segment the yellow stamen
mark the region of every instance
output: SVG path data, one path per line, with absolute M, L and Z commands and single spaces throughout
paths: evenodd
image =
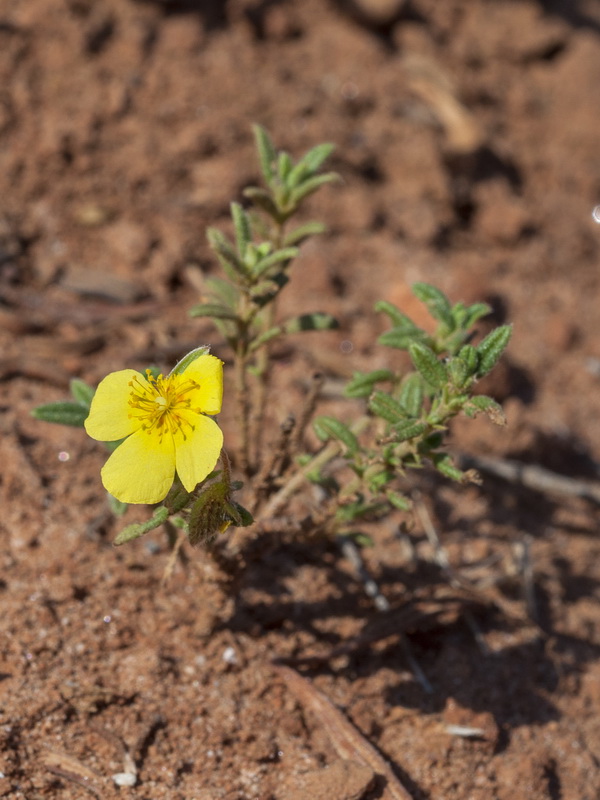
M 186 440 L 184 425 L 194 431 L 194 426 L 183 412 L 200 413 L 200 409 L 191 408 L 191 400 L 187 395 L 199 389 L 200 385 L 195 381 L 176 374 L 165 377 L 161 374 L 155 378 L 148 369 L 145 380 L 136 377 L 128 383 L 131 388 L 128 403 L 132 410 L 129 414 L 129 418 L 136 418 L 142 421 L 142 428 L 149 433 L 159 434 L 160 442 L 165 433 L 172 435 L 180 431 Z

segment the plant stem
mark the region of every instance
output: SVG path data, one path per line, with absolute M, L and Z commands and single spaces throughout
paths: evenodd
M 247 374 L 245 353 L 239 347 L 235 354 L 234 361 L 234 373 L 236 401 L 238 412 L 241 438 L 240 457 L 240 468 L 245 476 L 249 477 L 251 473 L 250 455 L 248 385 L 247 384 Z
M 265 343 L 256 353 L 256 365 L 257 381 L 254 393 L 251 423 L 249 437 L 254 446 L 254 461 L 257 472 L 261 469 L 261 448 L 264 425 L 265 410 L 268 392 L 270 359 L 269 354 L 269 343 Z M 264 311 L 262 332 L 269 330 L 274 324 L 275 320 L 276 302 L 276 297 Z M 274 251 L 280 249 L 283 241 L 284 223 L 278 221 L 270 237 L 270 242 Z
M 257 522 L 274 516 L 286 505 L 289 500 L 302 486 L 308 479 L 308 475 L 315 470 L 319 470 L 339 455 L 342 449 L 342 443 L 335 441 L 330 441 L 320 452 L 313 457 L 309 463 L 300 470 L 293 473 L 290 479 L 269 501 L 256 519 Z M 358 419 L 351 427 L 352 432 L 358 436 L 371 422 L 370 417 L 364 416 Z

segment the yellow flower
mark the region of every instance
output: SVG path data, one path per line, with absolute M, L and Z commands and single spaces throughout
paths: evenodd
M 223 381 L 221 360 L 204 352 L 185 366 L 186 358 L 167 376 L 159 375 L 156 379 L 148 369 L 145 376 L 134 370 L 123 370 L 111 373 L 101 381 L 96 391 L 85 426 L 87 433 L 98 441 L 114 441 L 127 437 L 110 456 L 101 472 L 103 485 L 117 499 L 126 503 L 156 503 L 164 499 L 173 483 L 176 471 L 187 492 L 192 490 L 215 468 L 223 443 L 223 435 L 215 421 L 206 416 L 218 414 L 221 408 Z

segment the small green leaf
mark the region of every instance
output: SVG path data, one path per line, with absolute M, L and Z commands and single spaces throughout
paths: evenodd
M 458 357 L 464 362 L 469 376 L 472 376 L 476 373 L 479 362 L 479 357 L 476 348 L 473 346 L 468 344 L 463 346 L 458 353 Z
M 378 312 L 384 313 L 389 317 L 395 328 L 410 330 L 420 330 L 416 324 L 406 315 L 390 302 L 381 300 L 376 303 L 374 307 L 375 311 Z
M 236 252 L 231 243 L 221 231 L 215 228 L 209 228 L 206 233 L 209 244 L 211 248 L 216 254 L 227 276 L 233 281 L 239 283 L 240 277 L 244 279 L 248 278 L 248 271 Z
M 238 318 L 235 312 L 226 306 L 214 303 L 202 303 L 194 306 L 188 311 L 191 317 L 206 317 L 220 319 L 237 320 Z
M 278 325 L 271 328 L 263 332 L 250 342 L 248 349 L 248 353 L 251 354 L 268 342 L 283 334 L 282 326 Z
M 336 319 L 330 314 L 323 312 L 314 312 L 301 315 L 286 321 L 282 326 L 284 332 L 290 334 L 306 331 L 316 331 L 337 329 L 339 325 Z
M 254 523 L 254 518 L 250 512 L 242 505 L 233 501 L 229 504 L 226 505 L 228 509 L 232 507 L 236 514 L 235 523 L 238 527 L 248 527 Z
M 394 373 L 386 369 L 382 369 L 366 373 L 355 372 L 352 378 L 344 388 L 344 395 L 350 398 L 367 397 L 372 393 L 376 383 L 384 381 L 392 381 L 394 378 Z
M 299 186 L 292 191 L 290 201 L 295 208 L 301 200 L 318 190 L 322 186 L 328 183 L 334 182 L 339 180 L 339 176 L 335 173 L 326 173 L 326 174 L 314 176 L 305 181 Z
M 133 523 L 122 530 L 113 541 L 114 546 L 118 546 L 137 538 L 158 527 L 164 523 L 169 518 L 169 511 L 163 505 L 154 510 L 153 516 L 144 523 Z
M 459 389 L 463 389 L 470 377 L 469 371 L 464 361 L 459 357 L 453 357 L 448 362 L 447 367 L 450 379 L 455 387 Z
M 408 375 L 404 380 L 402 384 L 398 400 L 409 416 L 414 418 L 419 416 L 422 409 L 424 397 L 424 391 L 423 378 L 417 371 Z
M 313 422 L 313 426 L 316 434 L 320 440 L 325 441 L 332 438 L 341 442 L 347 449 L 350 454 L 353 455 L 358 452 L 359 446 L 358 439 L 348 426 L 335 418 L 327 416 L 319 416 Z
M 493 423 L 502 426 L 506 425 L 506 417 L 501 405 L 491 398 L 485 395 L 477 395 L 469 398 L 469 402 L 476 411 L 481 411 L 485 412 Z
M 298 249 L 294 247 L 288 247 L 276 251 L 266 256 L 257 262 L 253 269 L 253 273 L 255 277 L 261 277 L 268 269 L 277 264 L 291 261 L 298 253 Z
M 289 185 L 289 178 L 293 169 L 293 163 L 289 153 L 282 151 L 278 153 L 277 166 L 277 172 L 280 180 L 283 185 Z
M 67 401 L 45 404 L 31 410 L 31 415 L 38 420 L 74 427 L 83 427 L 85 421 L 89 414 L 89 409 L 81 404 Z
M 453 480 L 461 482 L 465 480 L 465 473 L 456 467 L 448 454 L 444 453 L 435 453 L 430 456 L 435 467 L 441 474 Z
M 497 328 L 488 334 L 476 348 L 479 360 L 477 372 L 477 377 L 483 377 L 491 371 L 498 361 L 508 344 L 512 334 L 512 325 L 506 325 Z
M 419 422 L 415 422 L 411 420 L 407 420 L 393 426 L 393 431 L 394 441 L 397 443 L 404 442 L 422 435 L 427 430 L 428 426 L 426 423 Z
M 434 318 L 443 323 L 450 330 L 454 330 L 454 322 L 451 304 L 445 295 L 437 288 L 429 284 L 420 282 L 412 285 L 412 292 L 418 299 L 425 303 L 429 311 Z
M 439 360 L 431 349 L 423 344 L 419 343 L 410 344 L 409 353 L 413 364 L 429 385 L 436 389 L 440 389 L 448 383 L 448 375 L 445 365 Z
M 269 186 L 274 178 L 273 165 L 277 158 L 276 150 L 270 137 L 266 130 L 262 126 L 255 124 L 253 129 L 261 170 L 265 181 Z
M 335 145 L 331 143 L 321 143 L 310 150 L 302 157 L 301 161 L 310 173 L 315 173 L 324 163 L 329 157 L 335 149 Z
M 271 194 L 267 191 L 261 188 L 255 187 L 248 187 L 243 190 L 243 196 L 246 197 L 259 206 L 270 216 L 274 219 L 279 220 L 279 210 L 273 199 Z
M 205 278 L 204 284 L 206 285 L 207 294 L 224 305 L 233 309 L 235 308 L 239 299 L 239 292 L 236 286 L 227 280 L 216 277 Z
M 232 202 L 230 207 L 231 209 L 231 215 L 233 220 L 237 247 L 239 255 L 243 259 L 247 249 L 252 239 L 251 227 L 248 215 L 239 203 Z
M 406 411 L 401 405 L 388 394 L 377 390 L 371 397 L 368 404 L 370 411 L 377 416 L 392 424 L 406 420 Z
M 288 247 L 291 246 L 298 245 L 310 236 L 322 234 L 327 231 L 327 227 L 322 223 L 314 221 L 315 222 L 309 222 L 298 227 L 286 235 L 284 241 L 284 246 Z
M 109 493 L 107 493 L 108 503 L 111 510 L 114 516 L 119 517 L 123 515 L 129 507 L 127 503 L 122 502 Z
M 70 388 L 71 394 L 76 402 L 85 408 L 89 409 L 93 398 L 95 394 L 95 389 L 90 386 L 85 382 L 74 377 L 70 382 Z
M 386 490 L 386 496 L 388 500 L 393 507 L 403 511 L 408 511 L 411 507 L 411 503 L 409 499 L 398 493 L 391 490 Z
M 408 350 L 411 344 L 420 342 L 424 344 L 429 341 L 429 336 L 423 331 L 415 326 L 414 328 L 410 329 L 407 327 L 396 327 L 385 332 L 378 337 L 378 343 L 387 346 L 403 350 Z
M 182 374 L 187 368 L 187 367 L 201 356 L 208 354 L 210 351 L 210 346 L 201 346 L 196 348 L 185 355 L 174 367 L 169 374 L 171 375 L 176 374 Z
M 486 303 L 480 302 L 472 305 L 467 308 L 464 322 L 463 324 L 465 329 L 469 328 L 481 318 L 486 316 L 492 312 L 491 306 Z

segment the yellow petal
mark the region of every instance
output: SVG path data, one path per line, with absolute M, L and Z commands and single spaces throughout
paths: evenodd
M 114 441 L 125 437 L 137 430 L 141 424 L 139 420 L 129 417 L 131 409 L 128 403 L 131 391 L 129 382 L 135 378 L 145 382 L 145 378 L 134 370 L 123 370 L 111 373 L 100 382 L 91 404 L 90 414 L 85 422 L 85 428 L 89 436 L 100 441 Z
M 223 443 L 223 435 L 217 424 L 211 418 L 200 415 L 194 420 L 194 430 L 189 430 L 186 425 L 186 439 L 181 432 L 175 434 L 176 462 L 177 472 L 186 490 L 190 492 L 215 468 Z
M 113 453 L 104 466 L 101 473 L 103 485 L 117 499 L 126 503 L 156 503 L 164 499 L 173 483 L 175 471 L 175 450 L 172 436 L 163 436 L 162 443 L 156 434 L 140 429 L 124 441 Z
M 199 384 L 199 388 L 190 393 L 191 405 L 198 408 L 205 414 L 214 415 L 219 413 L 221 409 L 223 390 L 223 361 L 211 355 L 202 355 L 190 364 L 182 375 L 182 379 L 191 379 Z

